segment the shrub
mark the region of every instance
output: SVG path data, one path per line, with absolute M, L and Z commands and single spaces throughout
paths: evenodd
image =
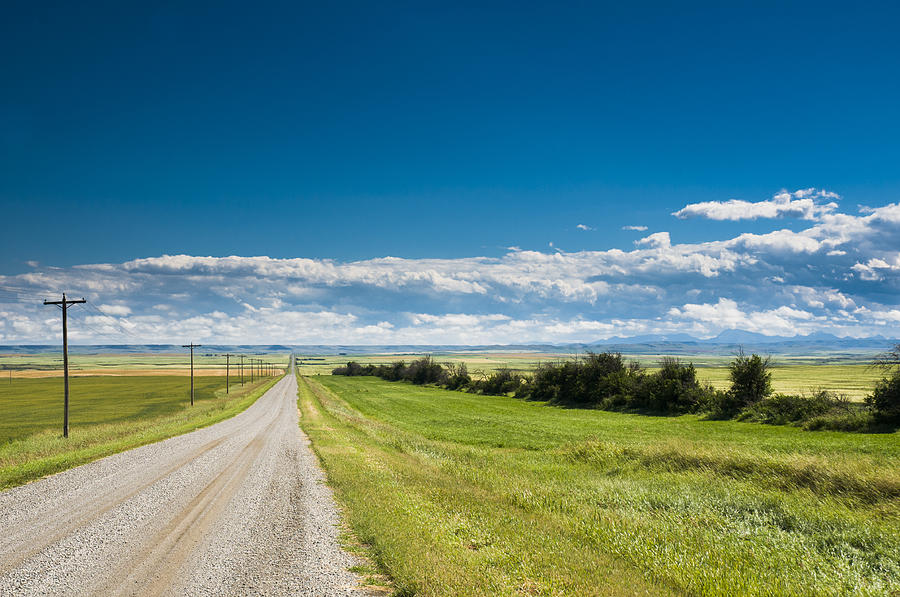
M 393 362 L 389 365 L 381 365 L 378 370 L 377 375 L 383 379 L 390 381 L 398 381 L 403 380 L 407 367 L 405 361 L 401 360 Z
M 891 375 L 883 378 L 877 382 L 873 392 L 865 401 L 871 406 L 879 419 L 892 422 L 900 422 L 900 370 L 896 370 Z
M 523 382 L 523 377 L 507 368 L 496 369 L 491 375 L 472 383 L 470 387 L 477 391 L 487 395 L 505 395 L 509 393 L 518 391 Z
M 403 373 L 403 379 L 410 381 L 414 384 L 420 385 L 432 383 L 439 384 L 445 382 L 446 374 L 441 365 L 435 362 L 429 354 L 425 356 L 410 363 Z
M 737 420 L 779 425 L 805 422 L 824 415 L 837 416 L 843 416 L 850 412 L 850 404 L 847 398 L 825 390 L 819 390 L 810 396 L 778 394 L 762 400 L 747 407 L 737 416 Z
M 865 400 L 873 409 L 877 418 L 883 421 L 896 423 L 900 422 L 900 366 L 900 343 L 890 351 L 876 358 L 872 365 L 886 371 L 886 375 L 877 383 L 871 395 Z
M 645 408 L 656 412 L 677 413 L 691 412 L 697 410 L 698 406 L 709 401 L 707 394 L 712 389 L 701 386 L 696 377 L 696 370 L 692 363 L 684 365 L 676 357 L 664 357 L 660 362 L 660 369 L 651 375 L 642 376 L 630 403 L 631 408 Z
M 597 404 L 606 397 L 624 392 L 623 382 L 628 385 L 626 380 L 623 376 L 627 369 L 626 365 L 620 353 L 596 353 L 588 352 L 582 360 L 573 363 L 574 367 L 570 367 L 567 372 L 575 378 L 566 385 L 570 395 L 564 399 L 570 403 Z
M 455 363 L 446 363 L 445 365 L 447 369 L 447 376 L 445 384 L 447 389 L 452 390 L 458 390 L 468 387 L 472 382 L 472 380 L 468 373 L 467 367 L 465 363 L 453 364 Z
M 714 415 L 720 417 L 731 417 L 741 410 L 766 398 L 772 393 L 771 384 L 770 357 L 763 358 L 756 354 L 747 357 L 742 350 L 729 365 L 731 386 L 724 396 L 720 396 L 714 407 Z
M 364 369 L 357 361 L 349 361 L 345 367 L 338 367 L 332 370 L 332 375 L 338 375 L 353 376 L 364 375 Z
M 854 409 L 849 409 L 845 411 L 831 411 L 827 413 L 813 417 L 806 421 L 802 426 L 805 430 L 814 431 L 830 430 L 835 431 L 860 432 L 876 430 L 874 424 L 872 413 L 866 410 Z
M 532 377 L 529 399 L 548 402 L 554 404 L 566 404 L 575 401 L 575 383 L 577 367 L 577 363 L 570 361 L 555 364 L 547 363 L 539 364 Z

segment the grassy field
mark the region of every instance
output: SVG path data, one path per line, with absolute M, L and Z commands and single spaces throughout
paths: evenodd
M 853 400 L 861 401 L 869 394 L 882 373 L 855 359 L 835 359 L 831 357 L 776 357 L 772 370 L 774 392 L 793 394 L 810 393 L 819 389 L 825 389 L 846 395 Z M 437 362 L 465 362 L 471 374 L 476 375 L 480 372 L 490 373 L 503 367 L 525 372 L 531 371 L 540 363 L 573 358 L 578 355 L 526 353 L 452 353 L 433 356 Z M 386 354 L 382 355 L 348 355 L 307 358 L 302 361 L 301 373 L 305 375 L 327 375 L 334 368 L 352 360 L 365 364 L 381 364 L 403 359 L 409 362 L 424 355 L 410 355 Z M 731 357 L 711 356 L 701 356 L 694 358 L 681 358 L 685 362 L 693 362 L 698 367 L 698 378 L 719 389 L 727 389 L 730 385 L 728 365 Z M 641 355 L 632 357 L 653 371 L 662 355 Z
M 299 395 L 302 423 L 325 467 L 349 523 L 381 570 L 390 574 L 399 595 L 605 595 L 668 594 L 727 595 L 885 595 L 900 590 L 900 435 L 821 432 L 727 421 L 705 421 L 695 416 L 653 417 L 586 410 L 569 410 L 502 397 L 481 396 L 368 379 L 324 376 L 302 379 Z
M 190 371 L 190 354 L 186 351 L 182 353 L 102 353 L 92 354 L 70 353 L 70 373 L 74 376 L 87 375 L 91 376 L 100 375 L 120 376 L 131 375 L 188 375 Z M 62 354 L 58 352 L 35 354 L 0 354 L 0 382 L 5 380 L 41 376 L 58 376 L 62 374 Z M 197 351 L 194 356 L 195 373 L 202 375 L 225 375 L 226 360 L 224 355 Z M 249 378 L 250 358 L 283 366 L 287 363 L 289 355 L 285 353 L 268 353 L 264 354 L 245 354 L 244 375 Z M 233 356 L 230 363 L 230 374 L 237 377 L 239 373 L 239 359 Z
M 817 389 L 824 389 L 847 395 L 851 399 L 861 401 L 871 392 L 877 380 L 883 376 L 883 371 L 876 370 L 865 364 L 785 364 L 775 366 L 771 369 L 773 390 L 778 393 L 793 394 L 810 394 Z M 698 368 L 698 377 L 702 380 L 707 381 L 717 388 L 725 390 L 730 386 L 729 369 L 725 365 L 718 367 L 708 367 Z
M 60 378 L 14 379 L 12 383 L 0 383 L 0 489 L 4 489 L 114 453 L 183 433 L 223 420 L 247 408 L 277 379 L 266 378 L 244 386 L 233 386 L 226 396 L 222 377 L 195 377 L 195 406 L 189 404 L 189 380 L 182 376 L 149 376 L 145 377 L 75 377 L 70 380 L 70 438 L 62 438 L 63 382 Z

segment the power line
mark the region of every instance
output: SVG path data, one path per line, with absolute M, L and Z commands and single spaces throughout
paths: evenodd
M 107 322 L 114 327 L 123 335 L 132 338 L 140 340 L 140 338 L 130 330 L 123 326 L 120 320 L 117 319 L 113 316 L 105 313 L 92 304 L 88 303 L 87 307 L 93 311 L 97 315 L 103 317 L 105 322 Z

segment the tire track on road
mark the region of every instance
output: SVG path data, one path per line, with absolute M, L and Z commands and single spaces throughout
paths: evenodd
M 148 481 L 121 495 L 115 493 L 98 497 L 82 505 L 80 509 L 73 509 L 58 525 L 55 531 L 36 538 L 27 527 L 17 532 L 14 531 L 0 539 L 0 575 L 5 574 L 44 549 L 66 536 L 78 528 L 86 525 L 170 475 L 192 461 L 198 458 L 222 444 L 227 439 L 223 437 L 207 443 L 204 447 L 189 454 Z

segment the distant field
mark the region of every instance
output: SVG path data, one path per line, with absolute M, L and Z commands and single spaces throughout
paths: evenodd
M 70 427 L 75 428 L 88 425 L 115 423 L 137 419 L 156 417 L 183 410 L 189 403 L 190 380 L 182 376 L 108 378 L 104 377 L 81 377 L 70 380 Z M 63 407 L 63 380 L 59 378 L 15 379 L 12 384 L 0 384 L 0 443 L 24 438 L 44 430 L 61 430 Z M 224 387 L 221 377 L 195 377 L 195 403 L 208 401 L 216 398 L 216 391 Z
M 774 392 L 795 394 L 804 393 L 808 394 L 819 389 L 825 389 L 846 395 L 854 400 L 859 401 L 869 394 L 882 373 L 869 367 L 865 359 L 843 359 L 832 357 L 775 357 L 772 371 Z M 460 354 L 433 355 L 438 362 L 465 362 L 471 374 L 476 375 L 480 372 L 489 373 L 503 366 L 525 372 L 531 371 L 540 363 L 572 358 L 578 355 L 526 353 L 464 353 Z M 305 375 L 330 374 L 332 369 L 352 359 L 364 364 L 371 363 L 377 364 L 388 363 L 402 359 L 409 361 L 422 356 L 418 354 L 389 354 L 385 355 L 349 355 L 308 358 L 302 361 L 301 371 Z M 730 385 L 728 367 L 729 357 L 713 356 L 681 357 L 682 362 L 694 362 L 698 369 L 698 377 L 720 389 L 726 389 Z M 636 359 L 652 370 L 662 355 L 641 355 L 628 358 Z
M 300 380 L 301 425 L 309 435 L 355 533 L 403 595 L 624 595 L 663 594 L 724 595 L 893 595 L 900 586 L 900 434 L 862 434 L 804 431 L 797 428 L 725 421 L 706 421 L 696 416 L 658 417 L 552 407 L 504 397 L 474 395 L 375 379 L 322 376 Z
M 145 377 L 75 377 L 70 380 L 70 438 L 62 438 L 63 398 L 63 382 L 58 378 L 3 380 L 0 384 L 0 490 L 129 448 L 156 441 L 225 419 L 248 407 L 276 378 L 264 378 L 252 384 L 231 386 L 231 394 L 226 395 L 223 377 L 195 377 L 195 406 L 189 404 L 190 380 L 183 376 L 149 376 Z
M 846 395 L 854 400 L 861 400 L 872 391 L 876 381 L 883 376 L 883 372 L 873 369 L 865 364 L 835 364 L 805 365 L 774 366 L 772 371 L 773 388 L 775 392 L 791 394 L 810 393 L 821 388 Z M 729 372 L 727 366 L 707 367 L 698 369 L 698 378 L 708 381 L 714 386 L 720 389 L 727 389 L 730 385 Z
M 70 376 L 79 376 L 190 375 L 190 353 L 186 353 L 116 354 L 70 354 Z M 62 353 L 47 353 L 43 354 L 0 354 L 0 380 L 14 378 L 54 377 L 62 375 Z M 223 377 L 226 373 L 226 360 L 224 355 L 198 352 L 194 356 L 195 374 Z M 245 378 L 250 378 L 250 359 L 258 359 L 281 366 L 280 374 L 289 359 L 289 354 L 274 353 L 270 354 L 246 354 L 244 361 Z M 229 371 L 231 376 L 240 377 L 240 358 L 232 356 Z

